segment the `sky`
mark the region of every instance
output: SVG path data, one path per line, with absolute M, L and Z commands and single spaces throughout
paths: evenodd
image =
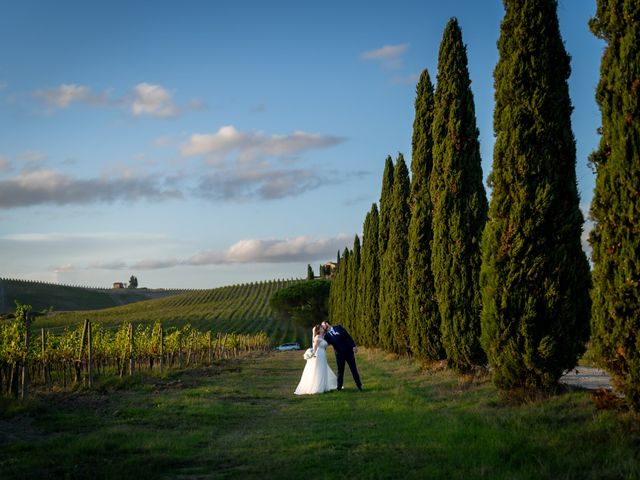
M 379 199 L 384 159 L 402 153 L 409 164 L 416 82 L 425 68 L 436 83 L 438 50 L 444 28 L 450 17 L 457 17 L 466 44 L 485 179 L 491 170 L 493 143 L 493 71 L 498 59 L 496 44 L 504 11 L 501 0 L 343 1 L 138 1 L 0 0 L 0 276 L 93 287 L 107 287 L 135 275 L 141 288 L 210 288 L 239 283 L 306 276 L 307 266 L 332 260 L 361 233 L 364 216 Z M 563 40 L 573 62 L 569 88 L 573 105 L 572 126 L 577 146 L 577 177 L 583 212 L 588 212 L 595 180 L 587 159 L 599 142 L 600 115 L 594 96 L 604 44 L 589 32 L 588 21 L 595 13 L 595 0 L 559 0 L 558 13 Z

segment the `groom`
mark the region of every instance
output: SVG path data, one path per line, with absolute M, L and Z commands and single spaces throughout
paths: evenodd
M 338 371 L 337 380 L 337 389 L 342 391 L 345 367 L 345 362 L 348 364 L 357 387 L 359 391 L 363 390 L 355 359 L 355 353 L 357 353 L 357 347 L 354 341 L 347 331 L 340 325 L 332 326 L 326 320 L 321 323 L 326 330 L 324 338 L 334 349 Z

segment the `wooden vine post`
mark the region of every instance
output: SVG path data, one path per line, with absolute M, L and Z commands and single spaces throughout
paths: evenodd
M 87 335 L 88 333 L 88 384 L 89 388 L 92 388 L 93 368 L 93 360 L 92 337 L 92 324 L 90 320 L 87 320 L 88 326 Z
M 85 345 L 86 337 L 87 339 L 88 320 L 85 320 L 82 334 L 80 342 L 80 346 L 77 361 L 76 359 L 75 366 L 76 374 L 75 379 L 75 383 L 79 383 L 81 379 L 82 363 L 83 354 Z
M 178 335 L 179 345 L 178 353 L 179 361 L 179 368 L 181 369 L 183 368 L 183 364 L 182 345 L 182 334 L 180 331 Z
M 164 363 L 164 331 L 162 325 L 160 325 L 160 364 L 159 362 L 160 368 L 160 373 L 164 372 L 163 371 Z
M 208 364 L 211 365 L 212 365 L 212 333 L 210 329 L 207 333 L 208 341 Z
M 129 323 L 129 376 L 133 375 L 134 369 L 134 344 L 133 346 L 134 339 L 133 328 L 132 323 Z
M 44 386 L 48 385 L 47 372 L 48 365 L 46 359 L 46 336 L 45 329 L 41 327 L 41 338 L 42 370 L 42 378 Z
M 29 349 L 30 341 L 30 328 L 31 312 L 27 311 L 25 314 L 25 325 L 26 329 L 25 334 L 25 351 L 23 357 L 22 367 L 21 390 L 21 399 L 25 399 L 27 397 L 28 383 L 28 361 L 27 357 Z

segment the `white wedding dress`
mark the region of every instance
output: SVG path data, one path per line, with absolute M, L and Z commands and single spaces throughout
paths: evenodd
M 337 389 L 337 378 L 335 374 L 328 365 L 326 349 L 328 344 L 322 337 L 316 336 L 313 343 L 315 352 L 315 356 L 307 360 L 301 379 L 294 393 L 298 395 L 323 393 L 328 391 Z

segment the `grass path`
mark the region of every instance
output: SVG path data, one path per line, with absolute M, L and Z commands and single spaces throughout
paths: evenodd
M 258 358 L 225 363 L 207 369 L 175 372 L 166 377 L 140 377 L 103 384 L 97 393 L 47 394 L 27 404 L 5 403 L 0 411 L 0 478 L 130 478 L 141 479 L 262 478 L 403 478 L 439 479 L 640 478 L 640 426 L 627 413 L 595 411 L 588 392 L 572 391 L 551 398 L 517 406 L 504 404 L 488 379 L 459 379 L 448 371 L 422 372 L 416 363 L 366 351 L 357 357 L 366 391 L 357 393 L 350 377 L 345 383 L 345 391 L 298 398 L 292 394 L 303 370 L 302 352 L 271 353 Z

